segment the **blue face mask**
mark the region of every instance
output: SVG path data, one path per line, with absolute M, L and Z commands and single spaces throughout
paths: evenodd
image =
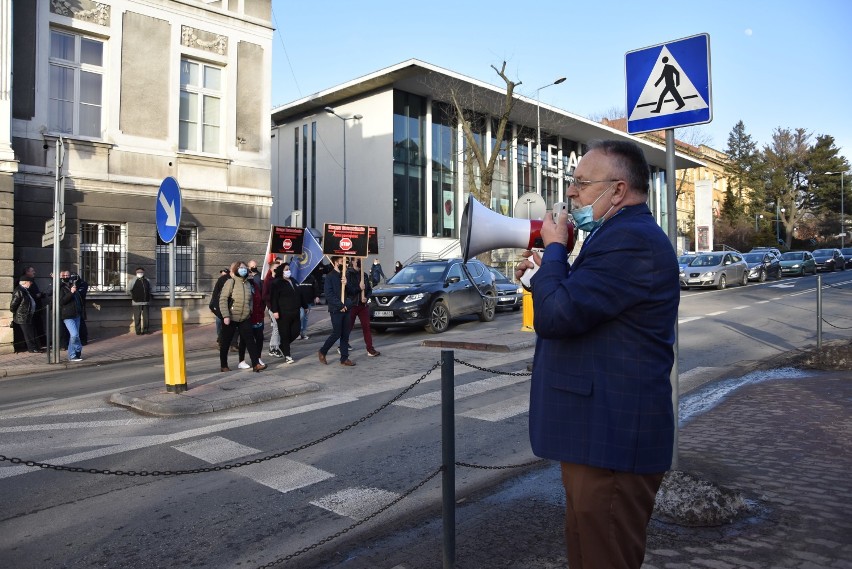
M 248 269 L 244 267 L 240 267 L 238 270 L 238 275 L 242 277 L 243 277 L 247 276 L 248 272 Z
M 615 206 L 611 206 L 609 210 L 600 218 L 596 220 L 594 218 L 593 207 L 605 194 L 611 190 L 613 186 L 611 186 L 596 199 L 593 203 L 571 211 L 571 215 L 579 229 L 587 232 L 591 232 L 602 224 L 605 216 Z

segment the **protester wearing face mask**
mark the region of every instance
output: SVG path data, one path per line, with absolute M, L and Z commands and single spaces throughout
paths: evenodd
M 242 341 L 251 360 L 251 369 L 256 372 L 261 371 L 267 367 L 260 359 L 260 351 L 253 335 L 251 317 L 253 306 L 253 296 L 255 292 L 253 282 L 249 277 L 249 271 L 245 262 L 235 261 L 230 267 L 232 278 L 224 283 L 219 300 L 219 310 L 223 317 L 222 338 L 220 344 L 220 368 L 222 372 L 230 371 L 228 360 L 229 347 L 234 334 L 239 333 Z M 259 290 L 255 294 L 262 294 Z
M 128 288 L 132 299 L 133 318 L 136 335 L 150 334 L 149 317 L 149 304 L 152 299 L 151 286 L 150 282 L 145 276 L 145 270 L 141 267 L 137 267 L 135 277 Z
M 275 278 L 270 299 L 273 316 L 277 323 L 280 340 L 280 349 L 283 354 L 285 363 L 290 364 L 296 362 L 291 354 L 291 343 L 299 336 L 300 328 L 300 308 L 307 308 L 307 304 L 303 300 L 297 284 L 291 278 L 290 263 L 282 263 L 275 271 Z
M 671 397 L 670 375 L 674 361 L 673 347 L 680 294 L 677 259 L 669 239 L 655 221 L 647 204 L 650 173 L 645 157 L 637 144 L 625 141 L 591 142 L 576 169 L 567 193 L 573 204 L 572 215 L 578 227 L 589 232 L 573 264 L 567 263 L 574 236 L 563 212 L 555 224 L 550 215 L 544 217 L 541 233 L 545 253 L 535 259 L 540 268 L 531 279 L 535 330 L 537 335 L 530 394 L 529 430 L 532 449 L 537 456 L 560 461 L 566 497 L 565 529 L 568 563 L 572 569 L 610 567 L 639 568 L 644 560 L 647 527 L 663 475 L 670 468 L 674 441 L 674 413 Z M 518 279 L 532 264 L 526 259 L 515 269 Z

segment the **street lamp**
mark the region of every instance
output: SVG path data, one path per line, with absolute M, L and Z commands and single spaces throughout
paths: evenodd
M 346 122 L 350 120 L 359 120 L 363 118 L 361 114 L 356 114 L 350 117 L 345 117 L 338 115 L 332 107 L 325 107 L 324 111 L 341 119 L 343 127 L 343 223 L 347 223 L 347 180 L 346 143 Z
M 778 204 L 776 204 L 776 241 L 779 245 L 781 243 L 780 236 L 780 214 L 783 214 L 786 210 L 782 206 L 779 211 Z
M 759 230 L 758 223 L 758 219 L 763 219 L 765 215 L 761 214 L 755 214 L 755 231 L 758 232 Z
M 845 171 L 838 172 L 825 172 L 826 175 L 832 175 L 841 174 L 841 249 L 844 248 L 845 241 L 845 235 L 844 204 L 844 181 Z
M 541 140 L 540 117 L 540 100 L 539 95 L 541 90 L 547 87 L 560 84 L 566 80 L 566 77 L 561 77 L 556 80 L 548 84 L 536 89 L 537 117 L 537 133 L 536 150 L 537 156 L 534 157 L 536 161 L 536 191 L 540 196 L 542 191 L 541 184 L 542 180 L 541 171 Z

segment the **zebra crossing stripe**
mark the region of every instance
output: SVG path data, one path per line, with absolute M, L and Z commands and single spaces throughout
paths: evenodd
M 510 418 L 527 412 L 529 407 L 529 395 L 525 394 L 497 403 L 470 410 L 459 414 L 459 416 L 492 422 L 495 422 Z
M 345 489 L 310 502 L 313 505 L 354 520 L 361 520 L 398 498 L 400 494 L 376 488 L 360 488 L 356 487 Z
M 529 377 L 525 376 L 513 377 L 515 376 L 495 376 L 493 377 L 456 386 L 454 390 L 454 399 L 457 400 L 520 383 L 529 381 Z M 441 404 L 441 393 L 439 389 L 422 395 L 412 397 L 395 402 L 394 405 L 418 409 L 423 409 Z

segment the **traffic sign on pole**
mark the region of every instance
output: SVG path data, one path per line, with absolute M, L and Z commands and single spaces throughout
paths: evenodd
M 710 122 L 712 117 L 709 34 L 699 34 L 693 36 L 628 52 L 625 56 L 627 127 L 630 134 L 681 127 Z
M 163 242 L 168 243 L 172 242 L 176 235 L 180 224 L 182 206 L 182 202 L 180 188 L 174 177 L 166 177 L 161 184 L 158 192 L 156 206 L 156 221 L 158 234 Z

